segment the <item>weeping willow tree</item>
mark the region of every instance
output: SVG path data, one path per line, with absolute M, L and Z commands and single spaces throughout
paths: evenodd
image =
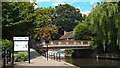
M 119 13 L 118 14 L 119 17 L 117 17 L 118 19 L 118 35 L 117 33 L 118 38 L 117 43 L 118 41 L 119 50 L 120 48 L 120 2 L 119 0 L 118 7 L 119 5 L 118 9 Z
M 99 4 L 94 8 L 93 9 L 90 14 L 89 16 L 90 20 L 90 23 L 95 34 L 95 35 L 92 40 L 94 41 L 92 43 L 91 41 L 91 46 L 94 48 L 96 48 L 102 52 L 114 52 L 115 50 L 115 53 L 118 49 L 119 48 L 120 50 L 120 19 L 119 21 L 120 17 L 120 10 L 119 10 L 120 8 L 119 3 L 114 3 L 106 2 L 108 3 L 103 3 Z

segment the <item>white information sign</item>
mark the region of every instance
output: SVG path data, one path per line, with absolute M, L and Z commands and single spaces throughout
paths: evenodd
M 28 41 L 14 41 L 14 51 L 28 51 Z
M 13 37 L 14 43 L 14 51 L 28 51 L 28 50 L 29 44 L 28 46 L 29 37 Z
M 13 40 L 29 40 L 29 37 L 13 37 Z

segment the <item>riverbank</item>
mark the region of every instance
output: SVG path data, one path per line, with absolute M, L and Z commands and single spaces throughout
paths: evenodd
M 14 68 L 22 68 L 20 67 L 25 68 L 41 68 L 39 67 L 45 68 L 49 68 L 50 67 L 55 68 L 59 67 L 60 68 L 80 68 L 72 64 L 62 61 L 60 61 L 60 62 L 53 59 L 50 59 L 50 58 L 47 60 L 48 59 L 43 56 L 39 56 L 37 57 L 36 57 L 32 59 L 31 58 L 31 63 L 29 64 L 28 62 L 24 62 L 20 63 L 22 62 L 16 63 L 15 62 Z M 34 54 L 30 55 L 33 56 L 38 55 L 38 53 L 37 52 L 33 50 L 31 51 L 34 51 Z
M 107 54 L 99 54 L 95 57 L 98 59 L 103 59 L 116 60 L 120 60 L 120 55 Z

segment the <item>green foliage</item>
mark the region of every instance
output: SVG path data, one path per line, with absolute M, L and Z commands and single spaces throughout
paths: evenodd
M 62 32 L 65 31 L 73 31 L 73 30 L 78 23 L 82 21 L 82 13 L 81 15 L 80 10 L 68 4 L 62 4 L 64 5 L 59 4 L 59 5 L 55 7 L 56 12 L 55 15 L 55 19 L 53 21 L 54 24 L 58 26 L 59 30 L 59 34 L 63 35 L 62 34 Z
M 3 30 L 2 28 L 3 38 L 6 39 L 13 39 L 11 38 L 15 35 L 28 35 L 28 33 L 30 34 L 29 32 L 32 28 L 33 27 L 33 23 L 32 23 L 34 20 L 34 18 L 32 14 L 34 12 L 34 8 L 33 4 L 35 3 L 23 2 L 3 2 L 2 5 L 3 6 L 2 9 L 2 24 Z
M 86 24 L 81 23 L 77 25 L 74 30 L 74 38 L 77 40 L 83 40 L 88 39 L 86 40 L 91 39 L 90 32 L 90 31 L 87 24 Z
M 118 48 L 117 39 L 119 42 L 119 34 L 120 36 L 119 31 L 120 14 L 119 16 L 120 12 L 119 9 L 120 5 L 119 7 L 118 3 L 117 3 L 106 2 L 99 4 L 94 8 L 93 9 L 89 16 L 90 20 L 90 23 L 92 28 L 91 28 L 95 34 L 93 41 L 95 42 L 91 43 L 93 46 L 91 47 L 96 48 L 96 44 L 97 45 L 97 49 L 102 49 L 99 51 L 108 52 L 113 52 L 119 49 Z
M 35 23 L 34 21 L 35 26 L 34 31 L 34 38 L 39 36 L 41 38 L 55 39 L 56 38 L 58 33 L 58 29 L 57 26 L 53 25 L 52 22 L 52 21 L 54 17 L 55 9 L 51 7 L 47 8 L 37 8 L 34 13 L 35 17 Z
M 54 25 L 51 25 L 43 27 L 39 28 L 36 28 L 35 30 L 36 32 L 35 37 L 39 36 L 44 39 L 46 38 L 50 40 L 53 39 L 55 39 L 58 33 L 58 28 Z
M 37 8 L 34 13 L 35 19 L 35 23 L 34 21 L 35 27 L 36 28 L 40 28 L 46 26 L 50 24 L 52 24 L 52 20 L 54 17 L 55 9 L 51 7 L 47 8 Z
M 55 9 L 51 7 L 47 8 L 40 8 L 34 9 L 35 3 L 23 2 L 5 2 L 3 3 L 2 4 L 2 13 L 3 11 L 2 16 L 3 32 L 2 31 L 3 35 L 3 38 L 6 39 L 12 39 L 13 36 L 20 35 L 27 35 L 33 37 L 39 36 L 43 38 L 49 36 L 49 39 L 55 39 L 59 36 L 57 35 L 56 35 L 59 29 L 59 32 L 64 30 L 69 31 L 73 30 L 73 29 L 82 19 L 82 13 L 81 15 L 80 10 L 74 7 L 67 4 L 63 5 L 56 6 Z M 48 35 L 46 32 L 50 32 L 52 33 Z M 41 29 L 43 31 L 41 32 L 45 32 L 44 33 L 40 33 Z M 63 11 L 61 13 L 61 10 L 65 10 Z M 60 32 L 59 34 L 61 34 Z M 50 28 L 51 27 L 53 28 Z M 54 32 L 51 32 L 52 31 Z
M 66 49 L 65 52 L 66 54 L 71 55 L 72 55 L 73 51 L 72 49 Z
M 12 41 L 5 39 L 6 40 L 1 40 L 0 43 L 0 47 L 11 48 L 12 46 Z
M 27 61 L 28 59 L 28 53 L 26 52 L 18 52 L 14 54 L 14 61 L 17 62 Z
M 118 30 L 117 37 L 118 37 L 117 41 L 119 49 L 120 49 L 120 0 L 118 3 L 119 8 L 118 6 L 118 10 L 119 14 L 118 12 L 118 18 L 116 15 L 118 22 Z

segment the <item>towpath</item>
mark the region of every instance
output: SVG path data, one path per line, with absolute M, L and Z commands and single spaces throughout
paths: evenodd
M 52 59 L 48 59 L 48 60 L 44 57 L 39 55 L 35 50 L 31 49 L 31 63 L 30 64 L 27 62 L 19 63 L 15 63 L 14 68 L 80 68 L 76 66 L 65 62 L 64 61 L 58 62 L 60 61 L 56 61 Z

